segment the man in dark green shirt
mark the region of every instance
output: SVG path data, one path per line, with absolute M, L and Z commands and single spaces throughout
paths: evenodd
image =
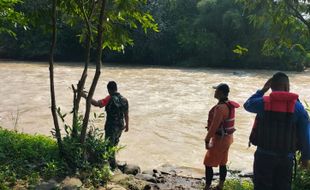
M 93 99 L 91 100 L 91 104 L 95 106 L 100 108 L 105 107 L 106 113 L 106 120 L 104 130 L 105 128 L 105 139 L 110 141 L 109 142 L 109 146 L 117 146 L 119 142 L 120 137 L 124 129 L 126 133 L 129 129 L 128 103 L 127 99 L 117 92 L 117 86 L 116 82 L 112 81 L 110 81 L 107 86 L 108 91 L 109 95 L 103 99 L 99 100 L 98 101 Z M 115 153 L 112 158 L 109 161 L 111 168 L 115 170 L 116 166 Z M 82 95 L 85 99 L 87 95 L 83 93 Z

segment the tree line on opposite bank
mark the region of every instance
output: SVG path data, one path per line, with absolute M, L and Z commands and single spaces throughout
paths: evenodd
M 196 67 L 255 68 L 293 70 L 302 70 L 310 64 L 309 44 L 309 30 L 305 24 L 301 22 L 295 14 L 291 13 L 288 4 L 265 3 L 262 7 L 262 1 L 251 2 L 247 0 L 190 0 L 159 0 L 155 1 L 149 1 L 143 9 L 151 14 L 158 24 L 159 32 L 150 31 L 145 35 L 143 29 L 129 29 L 135 45 L 124 47 L 117 52 L 109 50 L 104 50 L 103 58 L 104 62 L 118 62 L 131 64 L 181 66 Z M 12 24 L 7 21 L 0 19 L 0 23 L 13 31 L 15 35 L 5 32 L 0 32 L 0 56 L 3 58 L 41 60 L 48 56 L 50 41 L 50 34 L 48 26 L 50 22 L 50 5 L 48 0 L 26 0 L 14 6 L 16 11 L 23 14 L 27 21 L 27 26 Z M 83 23 L 74 21 L 69 15 L 62 13 L 58 17 L 57 23 L 58 29 L 57 45 L 55 55 L 57 61 L 83 61 L 84 49 L 80 33 Z M 300 13 L 307 13 L 309 6 L 303 7 L 299 3 L 297 7 Z M 305 16 L 306 20 L 308 22 L 310 18 Z M 105 36 L 110 38 L 114 36 Z

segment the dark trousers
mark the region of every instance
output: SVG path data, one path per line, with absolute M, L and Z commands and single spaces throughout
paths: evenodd
M 205 171 L 206 185 L 210 186 L 212 182 L 213 178 L 213 168 L 208 166 L 205 166 Z M 220 175 L 220 181 L 225 181 L 227 173 L 227 169 L 226 165 L 222 165 L 224 166 L 220 166 L 219 169 L 220 173 L 219 171 Z
M 294 160 L 292 156 L 285 155 L 280 156 L 275 154 L 270 154 L 263 151 L 257 150 L 254 156 L 254 164 L 253 168 L 254 172 L 254 190 L 291 190 L 292 174 L 293 164 L 293 160 Z
M 109 141 L 109 147 L 114 147 L 118 145 L 120 137 L 122 133 L 123 129 L 118 127 L 112 128 L 111 126 L 110 128 L 106 128 L 105 133 L 105 139 Z M 116 162 L 115 153 L 115 151 L 109 160 L 108 159 L 111 168 L 112 170 L 116 169 L 117 165 Z

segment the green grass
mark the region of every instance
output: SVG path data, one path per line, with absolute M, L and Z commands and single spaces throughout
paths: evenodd
M 19 162 L 30 163 L 40 163 L 44 162 L 49 161 L 58 157 L 58 150 L 56 142 L 51 138 L 45 136 L 39 135 L 31 135 L 22 133 L 18 133 L 2 129 L 0 131 L 0 156 L 1 160 L 0 161 L 1 165 L 4 161 L 4 164 L 9 163 Z
M 58 173 L 61 167 L 62 163 L 58 155 L 58 150 L 56 142 L 52 138 L 41 135 L 32 135 L 21 133 L 19 133 L 0 128 L 0 189 L 7 189 L 10 187 L 14 186 L 17 182 L 22 180 L 27 181 L 27 185 L 34 185 L 39 182 L 40 178 L 51 177 L 50 174 L 58 175 Z M 55 167 L 51 167 L 52 164 Z
M 232 179 L 226 180 L 226 181 L 224 185 L 224 189 L 231 190 L 253 190 L 254 188 L 253 183 L 251 181 L 247 180 L 241 180 L 237 178 L 236 179 Z
M 85 184 L 90 187 L 94 187 L 106 184 L 110 177 L 110 169 L 107 160 L 111 154 L 119 148 L 115 147 L 108 148 L 107 143 L 104 139 L 97 136 L 103 136 L 97 132 L 89 133 L 88 137 L 85 144 L 85 152 L 83 152 L 82 146 L 74 139 L 67 135 L 63 140 L 63 145 L 65 149 L 65 156 L 61 158 L 59 155 L 58 147 L 56 142 L 53 138 L 41 135 L 31 135 L 7 130 L 0 127 L 0 189 L 11 189 L 17 184 L 32 190 L 35 186 L 35 185 L 44 180 L 53 179 L 60 180 L 66 176 L 74 176 L 79 177 L 82 181 L 85 180 Z M 83 176 L 76 176 L 77 171 L 83 173 Z M 81 158 L 87 154 L 87 161 Z

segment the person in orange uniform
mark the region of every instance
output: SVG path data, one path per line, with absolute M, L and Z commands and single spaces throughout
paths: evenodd
M 215 91 L 214 97 L 219 101 L 209 112 L 208 119 L 208 127 L 207 125 L 208 132 L 205 138 L 205 147 L 207 150 L 204 160 L 206 180 L 205 190 L 211 189 L 211 184 L 213 177 L 213 167 L 219 167 L 220 175 L 220 179 L 219 183 L 216 187 L 217 190 L 223 189 L 223 188 L 227 173 L 226 165 L 228 160 L 228 153 L 230 146 L 233 142 L 233 134 L 235 130 L 234 125 L 235 109 L 241 106 L 237 103 L 228 99 L 229 89 L 229 85 L 222 83 L 213 87 Z

